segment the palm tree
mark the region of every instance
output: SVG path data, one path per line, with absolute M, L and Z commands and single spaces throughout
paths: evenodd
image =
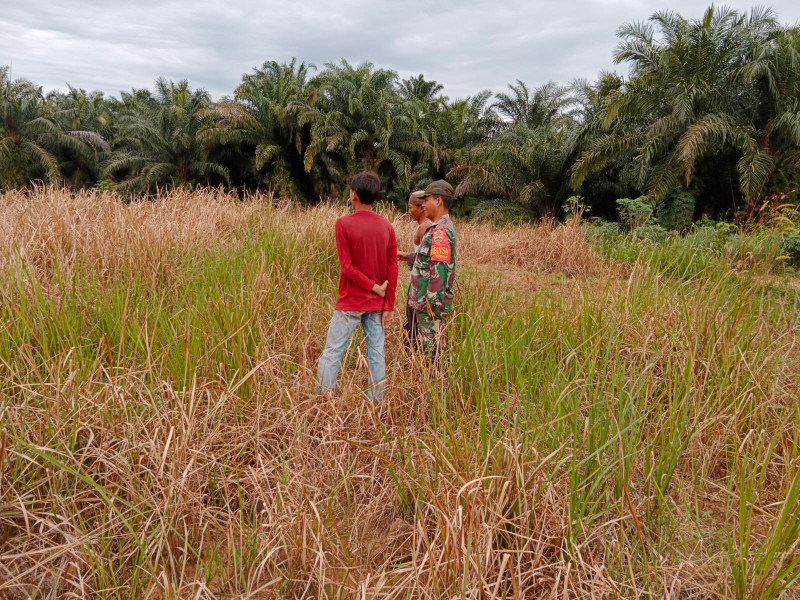
M 68 86 L 69 93 L 52 92 L 47 95 L 45 105 L 45 113 L 64 128 L 70 135 L 90 144 L 95 150 L 94 154 L 87 156 L 63 150 L 57 153 L 60 161 L 60 169 L 65 178 L 74 186 L 85 185 L 93 185 L 97 179 L 100 164 L 111 152 L 111 143 L 114 133 L 114 116 L 111 111 L 110 104 L 99 91 L 88 93 L 84 90 Z
M 743 155 L 739 171 L 752 198 L 761 190 L 771 176 L 781 167 L 800 168 L 800 29 L 789 28 L 755 45 L 752 60 L 744 67 L 743 74 L 754 85 L 758 98 L 758 110 L 753 121 L 754 127 L 753 142 L 757 142 L 759 148 L 753 148 L 751 153 Z
M 398 87 L 400 94 L 405 98 L 416 98 L 424 100 L 432 100 L 440 94 L 443 90 L 444 86 L 432 80 L 425 80 L 423 73 L 417 76 L 402 80 Z
M 534 217 L 540 214 L 557 212 L 570 193 L 568 172 L 577 156 L 579 130 L 570 110 L 577 102 L 566 87 L 557 86 L 551 82 L 532 90 L 520 80 L 509 86 L 511 94 L 500 93 L 483 118 L 488 127 L 483 128 L 481 139 L 470 140 L 466 149 L 460 152 L 449 174 L 463 178 L 456 188 L 459 195 L 474 195 L 490 201 L 479 204 L 476 217 L 521 216 Z M 488 94 L 479 98 L 486 103 Z
M 203 113 L 215 118 L 197 134 L 200 141 L 210 145 L 229 145 L 252 154 L 254 171 L 262 174 L 265 182 L 281 196 L 296 195 L 303 186 L 308 193 L 312 188 L 303 176 L 303 151 L 305 143 L 303 128 L 298 124 L 293 104 L 307 100 L 307 87 L 309 71 L 315 66 L 304 62 L 297 65 L 294 57 L 289 64 L 280 64 L 274 61 L 266 62 L 252 74 L 244 75 L 235 93 L 235 100 L 221 103 L 208 109 Z
M 623 26 L 618 33 L 622 39 L 615 57 L 617 62 L 630 61 L 632 77 L 626 86 L 610 94 L 599 111 L 595 124 L 597 131 L 591 147 L 582 154 L 573 171 L 573 185 L 580 185 L 590 173 L 601 168 L 610 161 L 632 156 L 638 187 L 655 202 L 663 198 L 676 188 L 688 189 L 692 184 L 698 164 L 708 156 L 734 151 L 740 155 L 738 166 L 740 188 L 745 197 L 754 197 L 768 173 L 768 162 L 754 137 L 754 131 L 748 119 L 755 98 L 751 86 L 744 85 L 741 74 L 754 47 L 775 33 L 776 22 L 771 10 L 756 9 L 746 16 L 734 10 L 711 6 L 699 20 L 690 21 L 673 12 L 656 12 L 646 24 L 636 23 Z
M 374 68 L 368 61 L 355 68 L 343 60 L 341 64 L 327 64 L 325 70 L 311 82 L 315 93 L 308 102 L 295 104 L 299 111 L 299 123 L 310 125 L 311 141 L 305 151 L 305 167 L 308 172 L 320 156 L 328 155 L 338 161 L 346 172 L 362 169 L 377 171 L 395 180 L 408 181 L 412 172 L 414 157 L 432 158 L 434 150 L 419 118 L 420 108 L 413 104 L 414 100 L 404 100 L 396 90 L 397 74 L 392 71 Z
M 594 121 L 599 113 L 601 108 L 611 94 L 620 92 L 624 87 L 624 78 L 613 72 L 601 71 L 596 81 L 590 82 L 585 79 L 576 79 L 570 82 L 569 89 L 576 106 L 571 114 L 581 123 L 588 124 Z
M 56 153 L 61 150 L 88 162 L 94 158 L 94 150 L 89 143 L 102 146 L 106 143 L 98 136 L 81 131 L 71 132 L 45 111 L 45 102 L 41 89 L 24 80 L 9 81 L 5 70 L 2 74 L 4 82 L 0 88 L 0 187 L 24 187 L 32 176 L 41 176 L 47 181 L 58 184 L 62 182 L 62 175 Z
M 600 168 L 594 170 L 575 188 L 575 192 L 583 198 L 583 202 L 591 208 L 592 215 L 615 219 L 617 215 L 616 199 L 628 197 L 637 197 L 641 195 L 636 185 L 636 178 L 632 168 L 634 153 L 619 155 L 608 161 Z M 577 156 L 601 142 L 605 132 L 602 127 L 604 109 L 611 95 L 619 93 L 625 86 L 624 78 L 615 73 L 602 71 L 595 82 L 579 79 L 573 80 L 570 84 L 571 93 L 577 103 L 577 107 L 572 112 L 579 129 L 577 144 Z M 640 123 L 627 122 L 623 125 L 616 125 L 623 130 L 640 126 Z
M 460 163 L 452 169 L 451 175 L 463 177 L 456 189 L 457 194 L 471 194 L 490 199 L 479 207 L 476 216 L 480 217 L 520 215 L 537 216 L 556 213 L 572 192 L 569 182 L 569 171 L 578 155 L 578 131 L 576 127 L 555 127 L 541 126 L 532 128 L 524 123 L 516 123 L 503 132 L 476 148 L 468 161 Z
M 524 82 L 517 80 L 516 85 L 512 84 L 507 85 L 512 93 L 498 93 L 493 108 L 509 123 L 524 123 L 530 128 L 546 125 L 555 125 L 570 117 L 568 109 L 574 105 L 577 101 L 571 96 L 569 87 L 558 86 L 552 80 L 531 91 Z
M 156 83 L 156 96 L 136 92 L 123 96 L 123 111 L 119 121 L 119 136 L 123 149 L 114 153 L 102 170 L 105 177 L 122 177 L 116 188 L 127 193 L 149 193 L 159 186 L 205 183 L 221 180 L 230 185 L 230 174 L 225 167 L 206 157 L 204 146 L 197 140 L 197 134 L 206 119 L 199 114 L 209 103 L 209 95 L 203 90 L 192 91 L 185 80 L 176 83 L 159 78 Z
M 496 114 L 489 104 L 492 93 L 487 89 L 473 96 L 451 102 L 444 98 L 428 103 L 423 115 L 423 129 L 428 132 L 430 142 L 434 152 L 428 160 L 421 162 L 418 166 L 415 179 L 418 187 L 422 187 L 432 180 L 444 178 L 459 163 L 468 161 L 475 148 L 484 143 L 497 130 L 499 122 Z
M 115 116 L 112 111 L 112 102 L 104 96 L 103 92 L 99 91 L 88 92 L 84 90 L 67 85 L 68 93 L 54 92 L 47 93 L 46 102 L 48 109 L 61 120 L 68 131 L 91 131 L 97 133 L 109 144 L 113 144 L 114 126 Z

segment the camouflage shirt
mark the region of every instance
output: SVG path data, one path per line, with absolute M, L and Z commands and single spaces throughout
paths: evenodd
M 428 228 L 423 237 L 415 257 L 411 272 L 411 280 L 408 298 L 409 306 L 418 311 L 425 310 L 427 303 L 431 304 L 437 316 L 444 317 L 452 309 L 456 261 L 456 238 L 454 226 L 448 214 L 445 214 Z

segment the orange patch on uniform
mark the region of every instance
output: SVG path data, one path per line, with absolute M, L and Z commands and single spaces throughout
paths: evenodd
M 430 254 L 430 258 L 432 262 L 444 262 L 449 263 L 451 260 L 452 251 L 450 242 L 443 228 L 436 228 L 432 235 L 432 242 Z

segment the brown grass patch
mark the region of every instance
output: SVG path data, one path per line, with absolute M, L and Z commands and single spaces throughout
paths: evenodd
M 454 313 L 467 334 L 450 342 L 454 354 L 469 349 L 457 372 L 442 373 L 403 354 L 398 322 L 387 335 L 390 396 L 377 408 L 364 401 L 365 355 L 354 341 L 333 398 L 312 395 L 315 366 L 324 338 L 336 282 L 333 223 L 346 209 L 328 204 L 308 210 L 260 198 L 248 204 L 212 191 L 183 193 L 129 206 L 104 193 L 43 190 L 0 196 L 0 270 L 11 284 L 53 280 L 56 260 L 63 275 L 81 277 L 81 264 L 107 282 L 124 283 L 160 272 L 170 282 L 187 259 L 221 247 L 223 267 L 199 272 L 217 278 L 241 245 L 258 242 L 240 278 L 215 280 L 185 304 L 179 283 L 142 296 L 117 319 L 96 323 L 94 288 L 75 301 L 68 340 L 47 338 L 48 327 L 61 327 L 49 298 L 30 324 L 17 304 L 0 315 L 0 492 L 0 598 L 190 598 L 483 599 L 516 598 L 730 598 L 726 502 L 736 492 L 731 455 L 743 440 L 775 433 L 785 440 L 772 458 L 752 535 L 764 539 L 796 459 L 799 326 L 793 313 L 746 312 L 770 297 L 738 299 L 734 307 L 715 303 L 715 290 L 702 282 L 670 283 L 639 263 L 619 282 L 587 241 L 585 228 L 577 222 L 496 229 L 489 225 L 458 223 L 460 259 L 475 273 L 458 293 L 475 314 Z M 663 517 L 651 517 L 657 496 L 645 465 L 668 447 L 652 443 L 682 406 L 697 429 L 678 463 Z M 642 432 L 625 457 L 612 436 L 597 454 L 595 471 L 585 452 L 591 436 L 613 434 L 619 421 L 590 432 L 592 422 L 636 396 L 644 399 L 623 415 Z M 570 521 L 570 486 L 585 490 L 595 480 L 600 492 L 587 491 L 587 519 Z M 497 279 L 533 293 L 511 304 L 496 300 Z M 408 248 L 414 225 L 406 216 L 389 212 L 402 248 Z M 244 343 L 212 321 L 240 312 Z M 183 380 L 170 371 L 176 355 L 195 367 Z M 216 310 L 181 328 L 180 318 L 209 304 Z M 142 333 L 119 344 L 121 323 Z M 157 320 L 161 306 L 176 305 L 171 321 Z M 18 299 L 13 285 L 2 296 L 5 308 Z M 562 438 L 552 442 L 547 435 L 569 421 Z M 196 328 L 205 336 L 195 350 L 189 345 Z M 288 239 L 298 242 L 292 253 L 277 247 Z M 216 356 L 211 348 L 230 343 L 230 351 Z M 512 318 L 535 306 L 529 321 Z M 625 495 L 613 482 L 625 475 Z
M 263 218 L 270 199 L 257 195 L 246 202 L 212 189 L 179 192 L 125 205 L 114 193 L 85 190 L 70 192 L 51 188 L 5 192 L 0 197 L 0 272 L 21 263 L 45 281 L 49 280 L 57 263 L 63 279 L 70 280 L 80 259 L 104 281 L 125 277 L 151 277 L 173 271 L 179 261 L 187 255 L 212 246 L 226 247 L 254 234 L 266 224 Z

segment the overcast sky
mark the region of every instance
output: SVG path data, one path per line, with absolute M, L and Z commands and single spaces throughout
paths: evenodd
M 592 79 L 603 69 L 627 73 L 627 67 L 612 64 L 616 29 L 625 22 L 645 19 L 655 11 L 669 7 L 688 17 L 699 17 L 705 5 L 687 1 L 613 0 L 539 1 L 535 2 L 467 0 L 420 1 L 336 0 L 232 0 L 230 7 L 217 1 L 103 0 L 0 0 L 0 66 L 13 65 L 13 78 L 27 78 L 49 90 L 66 88 L 66 83 L 89 90 L 98 89 L 113 95 L 133 87 L 151 87 L 158 75 L 171 79 L 188 79 L 192 86 L 206 88 L 214 98 L 231 94 L 243 75 L 267 60 L 288 61 L 294 56 L 320 66 L 344 58 L 354 64 L 368 59 L 377 66 L 395 69 L 403 78 L 421 73 L 445 86 L 444 93 L 454 100 L 488 88 L 498 92 L 518 78 L 533 86 L 552 80 L 563 84 L 577 77 Z M 800 1 L 776 0 L 770 3 L 785 24 L 800 23 Z M 730 1 L 727 5 L 748 11 L 754 4 Z

